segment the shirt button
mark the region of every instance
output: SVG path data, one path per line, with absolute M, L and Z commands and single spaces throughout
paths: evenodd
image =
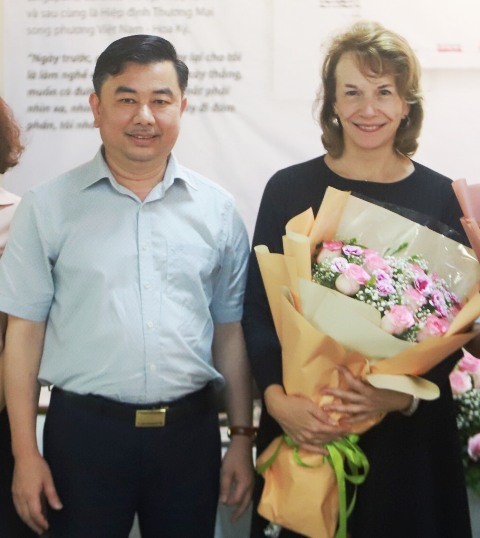
M 154 322 L 152 321 L 148 321 L 147 323 L 147 327 L 151 329 L 152 328 L 154 327 Z
M 151 372 L 155 372 L 157 369 L 156 365 L 154 364 L 150 364 L 150 370 Z
M 148 244 L 144 243 L 141 246 L 142 250 L 144 251 L 148 250 Z
M 151 288 L 151 284 L 149 283 L 145 283 L 144 286 L 145 289 L 149 289 Z

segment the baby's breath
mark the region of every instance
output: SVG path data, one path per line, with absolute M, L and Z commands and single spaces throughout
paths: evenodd
M 327 263 L 323 262 L 323 263 L 314 264 L 313 267 L 312 278 L 314 282 L 333 289 L 336 286 L 334 286 L 336 278 L 338 277 L 340 273 L 333 271 L 331 267 L 331 263 Z

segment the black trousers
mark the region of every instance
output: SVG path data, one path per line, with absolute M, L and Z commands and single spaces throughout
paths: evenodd
M 127 538 L 136 512 L 138 515 L 142 538 L 213 538 L 215 521 L 219 490 L 219 474 L 221 454 L 218 414 L 215 407 L 198 413 L 188 414 L 177 421 L 164 427 L 138 428 L 132 421 L 87 409 L 61 392 L 53 391 L 44 429 L 44 455 L 50 466 L 63 507 L 60 511 L 49 510 L 50 538 Z
M 11 491 L 14 463 L 11 448 L 11 438 L 7 412 L 5 409 L 0 413 L 0 538 L 29 538 L 38 537 L 20 518 L 17 514 L 13 503 Z

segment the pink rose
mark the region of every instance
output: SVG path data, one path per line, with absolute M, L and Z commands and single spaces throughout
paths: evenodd
M 343 273 L 338 276 L 335 282 L 335 286 L 337 290 L 346 295 L 351 296 L 355 295 L 360 289 L 361 285 L 363 285 L 370 279 L 370 275 L 361 267 L 357 264 L 349 263 Z
M 341 250 L 343 246 L 343 242 L 339 241 L 324 241 L 322 244 L 322 248 L 324 248 L 331 251 L 336 251 Z
M 318 254 L 316 262 L 320 263 L 330 258 L 340 256 L 342 252 L 343 243 L 339 241 L 324 241 L 322 244 L 322 248 L 319 254 Z
M 405 291 L 402 297 L 402 303 L 409 307 L 415 311 L 423 306 L 427 301 L 425 297 L 417 290 L 412 287 L 408 287 Z
M 458 395 L 468 391 L 472 388 L 472 381 L 470 375 L 465 372 L 460 371 L 455 369 L 450 373 L 449 378 L 450 383 L 453 393 Z
M 387 273 L 391 272 L 391 268 L 386 262 L 380 255 L 374 251 L 365 251 L 365 255 L 364 260 L 365 258 L 364 266 L 367 271 L 372 272 L 376 270 L 381 270 Z
M 352 296 L 356 294 L 360 289 L 360 284 L 354 280 L 346 276 L 344 272 L 337 277 L 335 281 L 335 286 L 338 291 L 348 296 Z
M 381 328 L 390 334 L 395 335 L 401 334 L 414 325 L 415 321 L 413 316 L 409 309 L 403 305 L 393 305 L 381 320 Z
M 366 284 L 370 278 L 370 275 L 362 267 L 358 265 L 353 263 L 349 263 L 345 271 L 344 272 L 345 276 L 353 280 L 362 285 Z
M 467 372 L 471 374 L 475 374 L 480 373 L 480 360 L 471 354 L 465 351 L 463 356 L 459 362 L 458 367 L 463 371 Z
M 469 438 L 468 443 L 468 453 L 471 459 L 475 462 L 479 461 L 480 459 L 480 433 L 477 433 L 477 434 Z
M 450 325 L 449 322 L 436 316 L 432 314 L 427 317 L 424 325 L 417 334 L 417 341 L 420 342 L 431 336 L 440 336 L 446 333 Z

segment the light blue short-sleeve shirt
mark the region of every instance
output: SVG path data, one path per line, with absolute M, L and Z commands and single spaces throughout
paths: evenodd
M 23 197 L 13 221 L 7 247 L 0 262 L 0 311 L 34 321 L 48 321 L 39 376 L 41 384 L 52 384 L 80 394 L 91 393 L 126 402 L 147 403 L 172 400 L 201 388 L 209 381 L 222 379 L 212 364 L 211 351 L 213 324 L 240 321 L 249 247 L 245 228 L 237 212 L 232 196 L 215 183 L 180 165 L 171 154 L 164 178 L 143 202 L 133 193 L 116 183 L 100 151 L 92 161 L 32 190 Z

